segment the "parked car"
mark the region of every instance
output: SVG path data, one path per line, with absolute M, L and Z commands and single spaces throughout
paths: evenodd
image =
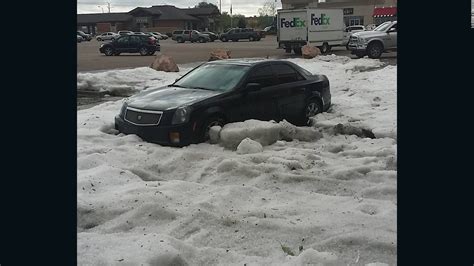
M 159 32 L 150 32 L 153 34 L 160 37 L 160 40 L 164 40 L 168 39 L 168 36 Z
M 276 26 L 272 25 L 270 26 L 265 27 L 263 31 L 264 31 L 266 35 L 275 35 L 277 33 L 277 29 Z
M 178 30 L 173 32 L 172 36 L 172 40 L 176 40 L 179 43 L 183 43 L 186 41 L 197 42 L 204 43 L 210 41 L 210 38 L 208 34 L 203 34 L 196 30 Z
M 252 119 L 281 121 L 285 119 L 298 125 L 307 125 L 309 118 L 321 112 L 328 110 L 331 104 L 331 98 L 329 80 L 325 75 L 314 75 L 294 63 L 282 60 L 253 60 L 229 59 L 207 62 L 193 69 L 167 87 L 148 89 L 139 93 L 125 101 L 120 112 L 115 118 L 115 128 L 120 132 L 127 134 L 135 134 L 148 141 L 164 145 L 181 146 L 206 141 L 209 137 L 209 129 L 213 126 Z
M 78 35 L 77 36 L 77 43 L 80 43 L 84 40 L 82 36 Z
M 203 32 L 201 33 L 209 35 L 210 41 L 210 42 L 214 42 L 215 40 L 219 39 L 219 38 L 218 34 L 214 33 L 215 32 L 205 31 L 207 32 Z
M 366 31 L 354 33 L 350 38 L 348 46 L 349 50 L 359 58 L 363 57 L 367 55 L 371 58 L 379 58 L 385 52 L 397 50 L 397 21 L 388 21 L 381 24 L 376 28 L 372 31 Z
M 132 34 L 144 35 L 148 35 L 146 33 L 142 32 L 132 32 Z
M 222 33 L 219 37 L 221 41 L 226 42 L 230 40 L 234 41 L 235 42 L 240 40 L 241 39 L 247 39 L 250 41 L 259 41 L 262 37 L 262 35 L 256 31 L 252 29 L 233 28 L 224 33 Z
M 106 32 L 101 34 L 97 36 L 96 37 L 97 41 L 104 41 L 117 39 L 120 35 L 116 33 L 112 32 Z
M 133 32 L 125 30 L 126 31 L 119 31 L 118 34 L 121 35 L 126 35 L 133 34 Z
M 93 38 L 92 37 L 90 34 L 87 34 L 82 31 L 77 31 L 77 35 L 79 35 L 84 39 L 82 40 L 89 41 Z
M 348 46 L 349 40 L 351 35 L 356 32 L 364 31 L 366 30 L 364 26 L 362 25 L 352 25 L 354 26 L 349 26 L 345 28 L 343 35 L 343 40 L 342 45 L 345 46 L 349 50 Z
M 160 51 L 160 45 L 158 41 L 154 38 L 146 35 L 136 34 L 132 34 L 128 35 L 124 35 L 110 42 L 105 43 L 100 46 L 99 51 L 107 56 L 118 55 L 122 53 L 139 53 L 143 56 L 148 55 L 153 55 L 156 51 Z

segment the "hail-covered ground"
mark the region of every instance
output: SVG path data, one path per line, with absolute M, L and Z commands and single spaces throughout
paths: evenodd
M 321 56 L 312 60 L 290 59 L 315 74 L 326 74 L 330 80 L 333 106 L 328 112 L 315 116 L 311 127 L 297 128 L 288 123 L 250 120 L 212 129 L 212 143 L 203 143 L 182 148 L 171 148 L 145 142 L 135 135 L 118 134 L 114 128 L 114 117 L 120 110 L 122 101 L 109 102 L 78 112 L 77 131 L 77 209 L 78 265 L 377 265 L 395 265 L 397 252 L 397 201 L 396 66 L 386 66 L 378 60 L 366 59 L 353 59 L 337 56 Z M 106 91 L 111 94 L 132 94 L 138 91 L 170 83 L 190 69 L 183 68 L 177 73 L 160 72 L 147 68 L 78 74 L 78 89 Z

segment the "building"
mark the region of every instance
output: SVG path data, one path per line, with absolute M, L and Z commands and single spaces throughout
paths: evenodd
M 111 31 L 116 32 L 122 30 L 126 30 L 148 32 L 156 31 L 166 33 L 179 29 L 216 30 L 217 26 L 217 22 L 220 15 L 219 9 L 213 8 L 189 8 L 183 9 L 168 5 L 159 5 L 161 6 L 143 7 L 138 7 L 128 12 L 118 13 L 77 14 L 77 28 L 86 32 L 94 34 L 98 34 Z
M 390 21 L 397 20 L 397 0 L 327 0 L 324 2 L 320 2 L 317 0 L 282 0 L 282 5 L 283 9 L 310 8 L 342 9 L 344 14 L 344 22 L 347 26 L 354 25 L 365 25 L 374 24 L 378 25 L 385 21 Z

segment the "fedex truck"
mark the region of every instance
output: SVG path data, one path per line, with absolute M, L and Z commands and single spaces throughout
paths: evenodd
M 278 10 L 277 15 L 277 39 L 279 44 L 279 48 L 282 48 L 289 53 L 293 51 L 297 54 L 301 54 L 301 47 L 307 44 L 318 47 L 322 53 L 326 53 L 330 51 L 332 46 L 339 46 L 343 45 L 343 36 L 344 26 L 342 9 L 293 9 L 291 10 Z

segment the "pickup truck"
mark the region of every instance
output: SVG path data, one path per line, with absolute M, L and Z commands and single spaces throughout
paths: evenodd
M 234 41 L 235 42 L 241 39 L 247 39 L 250 41 L 259 41 L 263 36 L 261 33 L 250 28 L 233 28 L 224 33 L 222 33 L 219 37 L 219 38 L 222 42 L 226 42 L 230 40 Z
M 172 40 L 174 40 L 178 42 L 179 43 L 183 43 L 186 41 L 197 42 L 204 43 L 210 41 L 210 38 L 208 34 L 203 34 L 196 30 L 177 30 L 172 33 Z
M 397 50 L 397 21 L 388 21 L 381 24 L 372 31 L 368 31 L 358 32 L 351 35 L 348 45 L 348 49 L 352 51 L 350 52 L 358 57 L 361 58 L 367 55 L 371 58 L 379 58 L 385 52 Z

